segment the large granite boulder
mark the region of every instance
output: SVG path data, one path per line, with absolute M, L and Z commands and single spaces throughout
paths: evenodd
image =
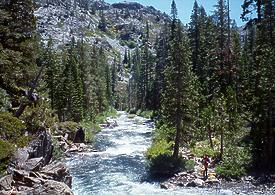
M 30 158 L 38 158 L 43 157 L 43 159 L 42 164 L 45 165 L 49 163 L 52 157 L 53 153 L 53 146 L 51 136 L 50 134 L 44 131 L 39 133 L 38 138 L 34 140 L 29 143 L 29 147 L 31 148 L 29 151 Z
M 31 171 L 39 171 L 41 168 L 43 164 L 43 157 L 38 157 L 40 158 L 34 158 L 27 160 L 24 166 L 23 167 L 24 170 Z
M 56 181 L 63 182 L 70 187 L 72 186 L 72 178 L 68 169 L 65 164 L 59 162 L 57 163 L 48 165 L 44 167 L 43 168 L 40 173 L 42 173 L 44 175 L 51 177 L 51 179 Z

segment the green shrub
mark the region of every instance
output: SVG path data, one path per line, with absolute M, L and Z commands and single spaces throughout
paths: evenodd
M 135 41 L 131 40 L 127 42 L 127 46 L 131 49 L 134 49 L 137 45 Z
M 194 171 L 195 165 L 196 164 L 194 160 L 186 160 L 184 164 L 184 167 L 186 171 Z
M 165 123 L 161 125 L 157 125 L 157 127 L 154 131 L 154 135 L 153 136 L 154 140 L 167 140 L 167 141 L 175 139 L 174 138 L 175 132 L 176 132 L 175 128 L 170 127 L 166 124 Z
M 207 155 L 214 158 L 219 156 L 219 144 L 220 144 L 218 140 L 216 139 L 212 139 L 213 143 L 214 149 L 211 148 L 209 144 L 209 141 L 207 140 L 191 144 L 192 148 L 191 150 L 194 155 L 198 157 L 204 157 L 202 156 Z
M 131 109 L 127 112 L 130 114 L 136 114 L 137 112 L 138 111 L 134 108 Z
M 29 132 L 33 132 L 34 133 L 39 129 L 42 127 L 42 128 L 47 129 L 47 128 L 51 129 L 55 126 L 58 121 L 58 117 L 54 115 L 54 111 L 51 108 L 50 102 L 42 101 L 43 100 L 39 101 L 39 106 L 34 107 L 32 106 L 28 106 L 20 118 L 24 121 Z
M 59 123 L 58 128 L 60 130 L 65 133 L 65 132 L 69 131 L 70 132 L 76 133 L 78 128 L 79 128 L 80 125 L 78 123 L 71 121 L 67 121 Z
M 57 139 L 55 138 L 52 139 L 52 140 L 54 148 L 53 149 L 53 160 L 58 160 L 62 158 L 63 156 L 64 158 L 64 153 L 60 147 L 59 147 L 58 143 L 59 143 Z
M 196 147 L 192 149 L 193 154 L 198 157 L 204 157 L 202 156 L 207 155 L 211 157 L 217 157 L 219 155 L 219 151 L 217 151 L 213 149 L 209 146 L 203 146 L 201 147 Z
M 147 160 L 150 174 L 153 176 L 166 176 L 171 175 L 179 171 L 184 168 L 184 163 L 182 159 L 174 159 L 172 155 L 173 153 L 171 149 L 172 149 L 172 142 L 169 143 L 164 140 L 159 140 L 155 142 L 154 142 L 148 150 L 147 149 L 146 156 Z
M 25 136 L 23 136 L 24 131 L 23 131 L 26 127 L 24 123 L 20 120 L 12 115 L 11 113 L 6 112 L 0 114 L 0 137 L 4 140 L 9 141 L 7 142 L 15 144 L 18 146 L 25 146 L 28 140 L 29 139 Z
M 11 143 L 7 141 L 1 140 L 0 141 L 0 160 L 3 159 L 5 159 L 11 157 L 12 154 L 15 149 L 15 148 L 14 144 Z
M 25 127 L 25 125 L 22 121 L 15 117 L 10 113 L 6 112 L 2 113 L 0 113 L 0 172 L 1 172 L 5 169 L 9 159 L 14 151 L 15 151 L 16 147 L 22 147 L 26 145 L 28 141 L 28 137 L 27 137 L 23 135 Z
M 91 121 L 83 121 L 82 120 L 81 125 L 85 130 L 85 141 L 88 143 L 92 143 L 94 139 L 94 135 L 100 131 L 100 127 L 99 125 L 94 123 Z
M 226 149 L 223 158 L 222 162 L 217 166 L 216 171 L 217 173 L 223 177 L 227 178 L 231 178 L 238 179 L 246 174 L 248 168 L 251 163 L 252 159 L 250 151 L 246 148 L 240 147 L 231 147 Z
M 0 112 L 4 112 L 8 111 L 11 107 L 11 102 L 9 97 L 5 90 L 4 90 L 0 88 Z
M 117 111 L 113 108 L 111 108 L 102 113 L 97 116 L 96 117 L 95 122 L 98 124 L 102 124 L 106 122 L 107 117 L 117 117 Z

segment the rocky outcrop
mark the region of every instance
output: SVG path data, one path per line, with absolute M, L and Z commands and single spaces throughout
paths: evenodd
M 68 169 L 62 163 L 58 163 L 54 165 L 47 165 L 49 166 L 42 169 L 44 170 L 37 172 L 22 170 L 13 170 L 13 173 L 4 177 L 0 181 L 0 194 L 2 193 L 4 194 L 12 191 L 13 193 L 18 194 L 49 194 L 68 195 L 73 194 L 70 188 L 71 186 L 72 178 L 69 173 Z
M 70 188 L 72 184 L 72 178 L 70 175 L 69 171 L 64 164 L 60 163 L 55 164 L 51 164 L 44 167 L 41 171 L 35 172 L 31 171 L 21 170 L 14 169 L 11 174 L 4 177 L 0 180 L 0 194 L 7 194 L 11 192 L 14 194 L 44 194 L 69 195 L 73 194 Z
M 42 161 L 43 165 L 45 165 L 49 163 L 52 157 L 53 150 L 53 146 L 52 142 L 51 135 L 45 131 L 43 131 L 39 133 L 38 137 L 39 138 L 34 140 L 29 143 L 29 151 L 28 149 L 29 154 L 29 158 L 38 158 L 42 157 L 43 158 Z
M 44 167 L 43 168 L 40 173 L 45 176 L 46 176 L 52 180 L 53 180 L 65 183 L 67 185 L 70 187 L 72 187 L 72 177 L 70 175 L 69 171 L 66 166 L 62 163 L 54 163 L 56 164 L 51 164 Z
M 122 3 L 116 3 L 112 4 L 112 7 L 118 9 L 123 9 L 134 10 L 138 10 L 144 7 L 144 6 L 141 5 L 141 4 L 134 2 L 124 2 Z
M 24 148 L 19 148 L 15 153 L 8 168 L 8 175 L 0 179 L 0 194 L 36 194 L 67 195 L 71 195 L 73 194 L 70 188 L 72 187 L 72 178 L 69 171 L 66 166 L 62 163 L 54 163 L 48 164 L 51 162 L 53 153 L 53 145 L 51 135 L 44 131 L 43 132 L 39 132 L 36 139 L 30 142 L 28 146 Z

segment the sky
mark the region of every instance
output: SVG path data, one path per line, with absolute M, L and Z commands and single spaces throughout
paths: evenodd
M 177 5 L 179 17 L 184 24 L 188 23 L 190 20 L 190 15 L 191 15 L 194 3 L 195 0 L 175 0 Z M 126 0 L 129 2 L 136 2 L 140 3 L 144 5 L 152 6 L 161 11 L 170 14 L 170 10 L 171 0 Z M 240 26 L 244 24 L 241 20 L 240 17 L 242 10 L 241 5 L 243 4 L 243 0 L 232 0 L 230 1 L 231 5 L 230 7 L 231 11 L 231 18 L 236 20 L 236 21 L 239 27 Z M 217 0 L 197 0 L 198 4 L 203 6 L 209 15 L 210 14 L 211 14 L 214 9 L 214 5 L 217 4 Z M 125 0 L 105 0 L 105 2 L 111 3 L 122 2 Z

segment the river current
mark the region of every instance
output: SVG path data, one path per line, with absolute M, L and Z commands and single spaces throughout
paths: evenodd
M 95 148 L 97 152 L 78 154 L 67 160 L 67 164 L 73 177 L 73 192 L 77 195 L 117 195 L 137 195 L 184 194 L 188 195 L 203 194 L 232 194 L 229 192 L 212 189 L 212 190 L 193 188 L 181 188 L 174 190 L 167 190 L 161 189 L 159 183 L 155 182 L 150 179 L 146 170 L 146 161 L 144 155 L 144 153 L 151 143 L 152 131 L 154 127 L 153 123 L 141 117 L 128 118 L 128 115 L 124 112 L 119 112 L 120 116 L 116 119 L 118 126 L 114 128 L 107 128 L 102 130 L 95 138 Z

